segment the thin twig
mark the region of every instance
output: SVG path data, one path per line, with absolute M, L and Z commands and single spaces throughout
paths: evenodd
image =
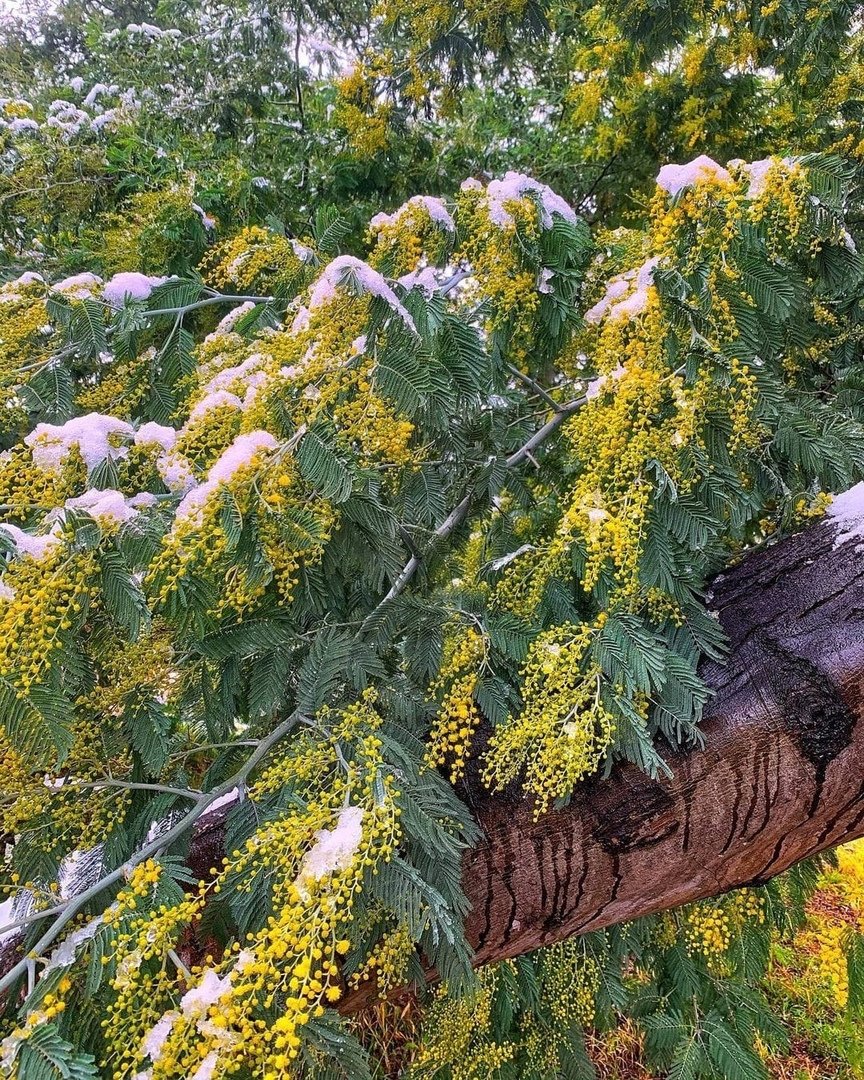
M 563 405 L 556 405 L 557 413 L 545 424 L 521 447 L 506 459 L 507 468 L 512 469 L 530 456 L 534 450 L 553 434 L 566 419 L 586 404 L 587 398 L 583 396 Z M 382 609 L 405 590 L 419 568 L 423 559 L 422 553 L 411 556 L 385 596 L 364 620 L 358 632 L 358 638 L 366 632 L 371 622 Z M 473 502 L 473 493 L 469 491 L 434 531 L 430 548 L 438 541 L 449 537 L 466 518 Z
M 171 760 L 178 758 L 181 759 L 211 750 L 240 747 L 245 746 L 257 746 L 260 740 L 237 740 L 204 744 L 186 750 L 175 752 L 170 755 Z
M 252 302 L 260 305 L 271 302 L 276 298 L 271 296 L 231 295 L 220 294 L 182 306 L 145 311 L 144 316 L 150 318 L 160 316 L 183 314 L 204 307 L 222 303 L 239 303 Z
M 189 969 L 182 961 L 174 949 L 169 949 L 167 954 L 174 964 L 177 969 L 182 975 L 188 984 L 192 982 L 192 975 Z
M 444 296 L 448 294 L 454 288 L 464 280 L 472 275 L 471 269 L 464 269 L 454 273 L 451 277 L 441 284 L 436 291 L 439 295 Z
M 557 412 L 561 409 L 561 405 L 537 382 L 514 365 L 507 363 L 506 368 L 511 374 L 544 400 L 551 408 Z
M 41 956 L 73 918 L 93 899 L 107 888 L 126 877 L 132 869 L 182 836 L 207 810 L 218 799 L 242 785 L 275 744 L 281 740 L 297 723 L 307 718 L 298 713 L 294 713 L 260 741 L 256 749 L 234 775 L 198 801 L 172 828 L 143 847 L 122 865 L 62 905 L 37 914 L 41 919 L 59 911 L 59 917 L 36 943 L 25 958 L 11 968 L 0 980 L 0 993 L 9 988 L 27 969 L 28 957 Z M 0 930 L 15 929 L 19 923 Z M 35 917 L 30 917 L 29 921 L 35 921 Z
M 62 786 L 68 790 L 76 790 L 114 788 L 129 790 L 141 790 L 169 794 L 193 800 L 206 798 L 208 793 L 204 793 L 199 790 L 180 788 L 158 784 L 128 782 L 114 779 L 104 779 L 97 781 L 82 783 L 75 782 Z

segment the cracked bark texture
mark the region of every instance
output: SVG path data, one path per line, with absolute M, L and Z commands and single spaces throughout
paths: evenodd
M 518 955 L 542 945 L 723 892 L 737 886 L 762 883 L 807 856 L 864 833 L 864 657 L 864 559 L 854 539 L 835 548 L 836 525 L 828 519 L 805 532 L 755 552 L 714 582 L 710 603 L 731 640 L 726 664 L 707 663 L 700 671 L 714 692 L 703 726 L 705 749 L 667 754 L 672 778 L 651 780 L 632 766 L 617 767 L 610 778 L 583 782 L 567 807 L 535 819 L 527 801 L 479 794 L 471 800 L 486 840 L 465 856 L 462 881 L 472 905 L 466 928 L 479 964 Z

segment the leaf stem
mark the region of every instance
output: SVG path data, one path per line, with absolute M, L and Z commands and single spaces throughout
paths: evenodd
M 29 917 L 30 922 L 58 913 L 59 916 L 23 959 L 9 970 L 0 980 L 0 993 L 8 989 L 28 968 L 28 964 L 33 957 L 40 956 L 56 939 L 62 931 L 88 903 L 108 887 L 125 878 L 132 869 L 186 833 L 215 801 L 242 785 L 275 744 L 279 742 L 297 723 L 308 719 L 295 712 L 264 737 L 240 769 L 230 778 L 204 796 L 197 799 L 195 805 L 167 832 L 145 845 L 122 865 L 64 904 Z M 8 929 L 17 928 L 16 923 L 0 929 L 0 933 Z

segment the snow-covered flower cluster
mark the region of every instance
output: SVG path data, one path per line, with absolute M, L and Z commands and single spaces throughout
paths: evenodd
M 396 312 L 411 331 L 416 332 L 414 321 L 383 276 L 363 261 L 353 256 L 346 255 L 338 257 L 331 261 L 313 285 L 310 294 L 308 308 L 310 312 L 335 298 L 338 289 L 348 286 L 361 293 L 367 293 L 380 297 Z
M 206 480 L 187 494 L 177 508 L 176 521 L 199 518 L 208 499 L 223 485 L 227 484 L 238 471 L 252 462 L 255 457 L 263 452 L 274 450 L 278 444 L 275 438 L 267 431 L 259 430 L 238 436 L 210 468 Z
M 68 421 L 62 425 L 40 423 L 25 437 L 24 442 L 31 450 L 33 462 L 40 468 L 49 473 L 58 473 L 73 447 L 77 448 L 89 472 L 106 459 L 116 460 L 128 456 L 128 448 L 118 444 L 119 439 L 133 436 L 133 426 L 126 421 L 94 412 Z
M 60 526 L 56 522 L 50 533 L 38 536 L 28 533 L 13 524 L 0 524 L 0 528 L 6 533 L 8 539 L 11 540 L 19 556 L 28 556 L 38 561 L 43 559 L 60 541 Z
M 77 300 L 92 299 L 97 291 L 103 284 L 102 278 L 90 272 L 83 272 L 65 278 L 51 286 L 52 290 L 62 294 L 68 299 Z
M 84 510 L 92 517 L 99 521 L 109 525 L 120 525 L 138 515 L 138 510 L 121 492 L 111 489 L 89 489 L 81 495 L 66 500 L 64 508 Z
M 503 228 L 512 227 L 515 223 L 514 218 L 507 205 L 528 195 L 536 199 L 540 212 L 541 225 L 545 229 L 552 228 L 554 215 L 573 225 L 577 220 L 577 215 L 570 205 L 548 186 L 526 175 L 509 170 L 501 180 L 492 180 L 488 185 L 485 192 L 490 220 L 496 225 Z M 462 190 L 470 190 L 483 187 L 478 182 L 469 180 L 463 183 Z
M 638 268 L 613 277 L 608 283 L 603 297 L 585 313 L 584 318 L 588 324 L 597 324 L 605 319 L 631 319 L 643 313 L 648 303 L 649 290 L 652 286 L 654 269 L 659 265 L 659 257 L 650 258 Z
M 397 278 L 399 283 L 406 291 L 417 287 L 423 291 L 427 299 L 433 296 L 439 284 L 439 275 L 436 268 L 428 266 Z
M 89 89 L 79 106 L 66 98 L 57 98 L 49 103 L 41 121 L 34 114 L 34 106 L 29 102 L 0 99 L 0 110 L 5 102 L 31 114 L 27 116 L 0 117 L 0 128 L 14 135 L 52 135 L 66 144 L 79 135 L 98 133 L 132 119 L 142 106 L 134 87 L 123 90 L 116 84 L 107 85 L 98 82 Z M 77 76 L 68 81 L 69 90 L 80 96 L 85 86 L 84 78 Z M 109 107 L 103 102 L 103 98 L 114 98 L 116 103 Z
M 732 175 L 727 169 L 737 169 L 750 179 L 746 197 L 751 200 L 759 198 L 766 189 L 768 177 L 773 168 L 780 166 L 790 169 L 796 165 L 797 159 L 790 157 L 769 157 L 751 162 L 747 162 L 742 159 L 731 159 L 726 169 L 711 158 L 701 154 L 688 163 L 680 164 L 669 163 L 661 168 L 656 179 L 657 186 L 673 197 L 686 188 L 705 181 L 720 183 L 731 183 Z
M 707 179 L 724 182 L 731 180 L 729 172 L 708 156 L 700 155 L 687 164 L 667 164 L 660 169 L 656 180 L 657 186 L 669 194 L 674 196 L 687 187 Z
M 362 824 L 365 812 L 362 807 L 348 806 L 340 811 L 337 823 L 333 829 L 321 829 L 316 834 L 316 842 L 304 857 L 298 877 L 298 885 L 311 881 L 318 881 L 323 877 L 336 871 L 345 869 L 351 865 L 362 838 Z
M 103 297 L 111 306 L 117 308 L 121 307 L 130 300 L 147 300 L 154 287 L 165 282 L 168 278 L 151 276 L 136 272 L 122 272 L 114 275 L 110 280 L 105 283 L 103 290 Z
M 425 211 L 433 222 L 449 233 L 455 232 L 455 223 L 442 199 L 430 196 L 418 195 L 411 198 L 391 214 L 379 213 L 370 220 L 370 229 L 374 231 L 398 223 L 400 219 L 410 213 L 412 209 L 419 208 Z

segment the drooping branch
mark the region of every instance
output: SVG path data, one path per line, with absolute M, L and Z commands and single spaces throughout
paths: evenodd
M 466 928 L 478 965 L 515 956 L 576 934 L 622 922 L 752 883 L 762 883 L 808 856 L 864 834 L 864 671 L 864 559 L 854 538 L 836 546 L 837 525 L 828 520 L 798 535 L 753 553 L 715 582 L 711 603 L 732 644 L 726 665 L 708 664 L 702 672 L 714 692 L 703 728 L 705 749 L 666 754 L 673 777 L 654 781 L 631 766 L 616 767 L 611 777 L 582 783 L 567 808 L 550 811 L 535 821 L 530 803 L 520 795 L 490 796 L 471 783 L 467 793 L 486 837 L 463 861 L 463 884 L 472 906 Z M 373 992 L 364 986 L 344 1001 L 347 1010 L 359 1009 Z

